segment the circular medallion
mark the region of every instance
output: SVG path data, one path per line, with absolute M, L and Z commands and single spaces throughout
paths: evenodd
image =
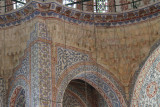
M 155 96 L 157 92 L 157 83 L 154 81 L 149 84 L 148 85 L 146 89 L 147 95 L 150 99 L 151 98 Z

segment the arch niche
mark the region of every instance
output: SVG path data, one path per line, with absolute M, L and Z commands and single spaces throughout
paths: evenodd
M 26 107 L 26 102 L 25 91 L 23 87 L 19 86 L 17 86 L 13 92 L 11 96 L 10 103 L 9 102 L 9 107 Z
M 142 67 L 135 83 L 135 84 L 131 101 L 131 107 L 160 107 L 160 75 L 160 44 L 149 56 Z
M 11 88 L 10 89 L 8 99 L 8 106 L 6 107 L 30 107 L 30 101 L 29 103 L 30 99 L 29 90 L 30 89 L 28 84 L 27 84 L 26 80 L 21 78 L 22 79 L 18 78 L 12 82 L 11 83 L 13 84 Z
M 58 89 L 57 87 L 56 103 L 56 107 L 61 107 L 63 106 L 62 101 L 63 103 L 63 99 L 64 93 L 69 83 L 73 80 L 77 79 L 82 80 L 86 82 L 97 90 L 107 103 L 108 106 L 111 107 L 127 107 L 126 103 L 123 97 L 121 92 L 117 89 L 116 85 L 110 80 L 112 80 L 111 77 L 109 77 L 107 78 L 105 74 L 107 73 L 101 69 L 96 67 L 92 65 L 81 65 L 76 68 L 72 70 L 68 71 L 65 72 L 64 75 L 62 73 L 61 78 L 62 76 L 61 80 L 58 81 L 57 85 Z

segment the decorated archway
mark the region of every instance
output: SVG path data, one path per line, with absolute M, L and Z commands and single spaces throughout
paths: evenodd
M 19 80 L 15 80 L 15 82 L 12 87 L 9 94 L 8 103 L 8 107 L 29 107 L 29 92 L 28 88 L 29 89 L 28 85 L 24 79 L 17 79 Z
M 160 105 L 160 95 L 159 97 L 160 89 L 160 71 L 160 46 L 158 46 L 150 55 L 145 62 L 142 68 L 141 69 L 135 84 L 133 93 L 132 98 L 131 107 L 147 106 L 148 107 L 159 107 Z
M 17 86 L 12 94 L 9 105 L 9 107 L 25 107 L 26 106 L 25 95 L 25 91 L 21 86 Z
M 127 106 L 125 101 L 122 95 L 122 94 L 117 88 L 115 84 L 109 76 L 109 74 L 107 74 L 108 76 L 108 78 L 106 77 L 106 72 L 99 68 L 97 70 L 97 67 L 92 65 L 80 65 L 82 66 L 78 66 L 77 68 L 70 71 L 64 76 L 60 82 L 57 83 L 60 85 L 56 87 L 58 87 L 56 99 L 56 107 L 62 107 L 63 98 L 64 94 L 65 91 L 67 86 L 71 80 L 78 79 L 82 80 L 86 82 L 95 88 L 102 96 L 110 107 L 125 107 Z

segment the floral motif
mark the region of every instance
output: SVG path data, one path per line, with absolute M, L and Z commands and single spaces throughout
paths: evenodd
M 146 89 L 147 95 L 150 99 L 151 98 L 154 97 L 157 93 L 157 84 L 154 80 L 154 82 L 152 82 L 148 85 Z

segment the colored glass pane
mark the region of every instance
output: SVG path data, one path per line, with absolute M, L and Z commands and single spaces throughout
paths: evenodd
M 64 5 L 75 2 L 75 0 L 63 0 L 63 3 Z M 69 7 L 76 8 L 76 4 L 72 4 L 74 5 L 66 5 Z
M 108 10 L 107 4 L 108 6 L 108 1 L 106 0 L 94 0 L 94 12 L 103 13 L 107 12 Z
M 24 6 L 26 2 L 26 0 L 16 0 L 18 1 L 13 1 L 13 8 L 16 9 L 20 8 Z

